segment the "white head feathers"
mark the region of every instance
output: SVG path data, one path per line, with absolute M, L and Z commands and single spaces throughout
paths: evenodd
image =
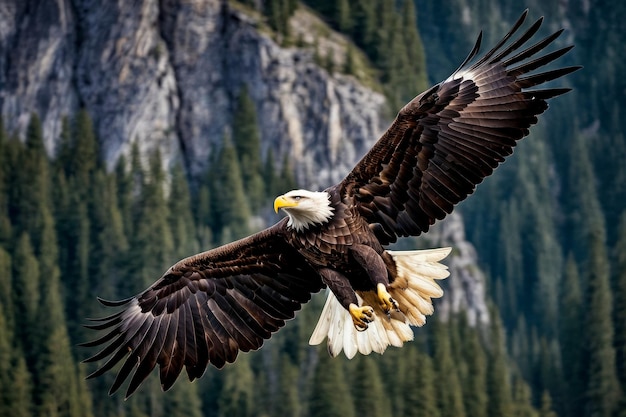
M 282 207 L 289 217 L 288 226 L 299 232 L 317 224 L 323 224 L 329 221 L 332 217 L 334 208 L 330 204 L 330 195 L 326 192 L 314 192 L 306 190 L 293 190 L 276 198 L 274 206 L 276 212 Z

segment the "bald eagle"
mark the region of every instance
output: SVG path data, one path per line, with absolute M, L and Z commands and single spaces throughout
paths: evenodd
M 562 30 L 527 46 L 542 24 L 542 18 L 516 36 L 526 17 L 526 10 L 505 37 L 492 49 L 477 60 L 482 32 L 467 58 L 450 77 L 414 98 L 400 110 L 390 127 L 341 182 L 321 192 L 293 190 L 277 198 L 273 209 L 285 211 L 286 217 L 273 226 L 241 240 L 183 259 L 168 269 L 161 278 L 140 294 L 122 301 L 99 301 L 106 306 L 119 308 L 117 312 L 105 318 L 95 319 L 86 327 L 107 331 L 103 336 L 82 346 L 105 346 L 86 362 L 105 360 L 89 378 L 100 376 L 124 359 L 109 393 L 115 393 L 130 376 L 126 396 L 131 395 L 158 364 L 163 390 L 170 389 L 184 367 L 190 380 L 201 377 L 209 363 L 218 368 L 235 361 L 239 351 L 257 350 L 317 292 L 328 287 L 328 298 L 309 342 L 317 345 L 327 338 L 329 353 L 334 356 L 343 351 L 349 359 L 357 353 L 384 352 L 388 346 L 399 346 L 413 338 L 412 326 L 423 326 L 426 316 L 433 313 L 432 298 L 443 296 L 437 281 L 449 275 L 441 260 L 450 252 L 450 248 L 413 251 L 394 251 L 385 249 L 399 237 L 421 235 L 437 220 L 442 219 L 511 153 L 517 141 L 529 134 L 529 128 L 548 107 L 546 100 L 567 92 L 568 88 L 534 88 L 577 70 L 577 65 L 535 72 L 571 50 L 570 46 L 539 54 L 559 36 Z

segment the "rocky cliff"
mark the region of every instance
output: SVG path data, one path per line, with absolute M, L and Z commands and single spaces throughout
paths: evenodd
M 314 63 L 312 48 L 282 47 L 264 26 L 261 17 L 234 2 L 214 0 L 113 0 L 104 2 L 95 0 L 6 0 L 0 3 L 0 111 L 9 130 L 23 132 L 32 113 L 36 112 L 42 120 L 47 151 L 54 153 L 63 117 L 84 106 L 92 117 L 109 168 L 136 142 L 144 156 L 158 148 L 168 165 L 182 160 L 192 176 L 206 169 L 209 155 L 229 132 L 237 95 L 245 84 L 257 109 L 263 152 L 271 147 L 277 157 L 290 155 L 302 186 L 320 189 L 340 180 L 381 134 L 389 121 L 384 97 L 374 88 L 364 85 L 351 76 L 331 74 Z M 469 310 L 471 321 L 487 321 L 483 279 L 475 267 L 476 257 L 471 245 L 465 241 L 462 221 L 456 215 L 429 235 L 435 244 L 455 246 L 455 255 L 449 259 L 453 277 L 448 284 L 449 291 L 440 304 L 444 314 L 463 308 Z M 339 60 L 348 41 L 326 28 L 321 42 L 314 32 L 324 25 L 311 13 L 301 7 L 291 19 L 292 31 L 303 43 L 332 51 Z
M 61 116 L 73 114 L 81 105 L 92 115 L 107 163 L 111 166 L 136 141 L 144 155 L 158 147 L 167 162 L 183 160 L 194 175 L 204 170 L 210 150 L 220 144 L 229 130 L 236 97 L 243 84 L 247 85 L 257 110 L 264 150 L 272 146 L 277 159 L 287 153 L 293 160 L 300 179 L 314 179 L 306 186 L 321 187 L 339 180 L 384 128 L 385 122 L 381 117 L 385 101 L 381 94 L 358 83 L 352 76 L 332 75 L 315 65 L 312 49 L 284 48 L 276 43 L 269 32 L 260 30 L 261 19 L 218 0 L 156 0 L 128 1 L 59 0 L 52 2 L 14 0 L 0 4 L 0 109 L 9 130 L 23 131 L 33 111 L 42 117 L 47 149 L 53 154 L 60 129 Z M 292 20 L 296 31 L 316 18 L 301 9 Z

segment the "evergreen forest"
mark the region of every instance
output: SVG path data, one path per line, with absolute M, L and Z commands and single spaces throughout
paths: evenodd
M 130 399 L 106 394 L 115 375 L 86 380 L 94 366 L 80 363 L 90 352 L 76 344 L 93 339 L 93 332 L 82 327 L 86 318 L 103 315 L 95 297 L 123 299 L 144 289 L 180 258 L 243 237 L 278 219 L 270 210 L 273 197 L 299 185 L 288 159 L 269 150 L 263 155 L 254 106 L 245 87 L 241 90 L 233 116 L 232 133 L 224 137 L 221 148 L 211 154 L 207 172 L 191 179 L 184 166 L 164 167 L 160 154 L 142 155 L 136 147 L 107 171 L 90 115 L 84 109 L 63 119 L 56 154 L 46 154 L 39 115 L 32 113 L 25 135 L 10 132 L 0 123 L 0 416 L 111 417 L 266 417 L 275 416 L 316 417 L 396 416 L 417 417 L 626 417 L 626 150 L 624 109 L 626 53 L 626 3 L 597 0 L 558 2 L 526 1 L 533 19 L 546 14 L 551 32 L 569 21 L 563 41 L 577 44 L 565 61 L 586 66 L 567 80 L 574 91 L 554 102 L 512 157 L 460 207 L 470 241 L 477 247 L 481 270 L 485 271 L 491 321 L 485 326 L 471 326 L 462 312 L 443 322 L 435 314 L 416 334 L 415 341 L 381 355 L 329 358 L 325 346 L 309 347 L 307 342 L 324 300 L 318 295 L 259 351 L 240 355 L 236 362 L 220 370 L 209 368 L 201 380 L 189 384 L 183 375 L 169 392 L 162 392 L 155 372 Z M 259 11 L 277 36 L 292 46 L 287 19 L 299 6 L 312 9 L 365 55 L 393 110 L 450 73 L 470 49 L 478 30 L 484 29 L 486 46 L 494 43 L 520 14 L 523 6 L 512 0 L 449 0 L 336 0 L 320 1 L 268 0 L 237 2 Z M 348 56 L 341 71 L 350 74 L 355 63 Z M 339 71 L 329 59 L 319 58 L 329 71 Z

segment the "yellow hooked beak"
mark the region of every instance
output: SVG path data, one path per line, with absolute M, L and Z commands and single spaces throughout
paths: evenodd
M 277 213 L 280 208 L 289 207 L 294 207 L 298 205 L 298 202 L 295 200 L 284 196 L 284 195 L 280 195 L 282 196 L 277 197 L 274 202 L 274 209 L 276 213 Z

